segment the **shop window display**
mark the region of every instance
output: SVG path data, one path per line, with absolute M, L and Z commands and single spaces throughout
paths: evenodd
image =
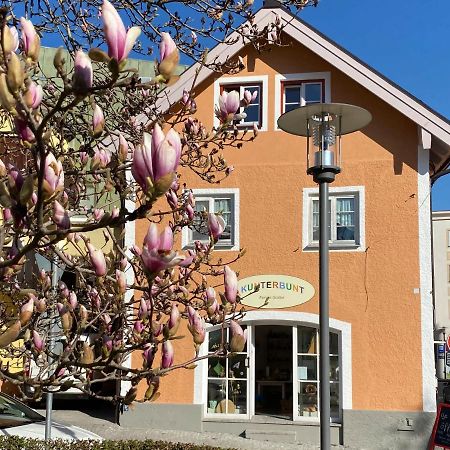
M 226 358 L 212 357 L 208 359 L 208 381 L 207 414 L 247 414 L 247 390 L 248 384 L 247 380 L 248 376 L 247 360 L 247 346 L 242 352 L 233 354 L 233 356 Z M 209 333 L 209 346 L 208 350 L 210 354 L 216 352 L 220 347 L 222 330 L 214 330 Z M 228 336 L 229 330 L 227 329 L 223 331 Z

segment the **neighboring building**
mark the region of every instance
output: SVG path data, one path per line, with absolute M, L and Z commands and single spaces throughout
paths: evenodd
M 435 327 L 435 332 L 434 336 L 435 342 L 436 375 L 439 380 L 443 380 L 450 379 L 450 365 L 445 365 L 445 359 L 447 351 L 446 344 L 446 340 L 450 333 L 450 211 L 435 211 L 432 213 L 433 235 L 433 255 L 434 289 Z
M 306 173 L 305 139 L 292 136 L 277 129 L 276 120 L 285 110 L 312 102 L 343 102 L 360 106 L 372 112 L 373 120 L 364 130 L 345 136 L 342 170 L 331 187 L 330 319 L 333 442 L 360 448 L 426 448 L 436 410 L 436 383 L 433 350 L 432 260 L 431 242 L 430 177 L 441 172 L 450 156 L 450 122 L 310 27 L 281 8 L 265 8 L 256 13 L 255 22 L 261 29 L 278 15 L 284 26 L 282 40 L 293 45 L 273 48 L 271 52 L 260 53 L 237 38 L 234 46 L 218 46 L 209 53 L 211 59 L 240 55 L 247 68 L 237 75 L 219 77 L 204 68 L 197 77 L 195 90 L 199 119 L 209 127 L 215 122 L 214 109 L 222 89 L 258 90 L 256 101 L 248 109 L 244 129 L 256 122 L 260 130 L 257 140 L 240 150 L 226 150 L 225 159 L 237 170 L 217 188 L 185 172 L 182 179 L 194 190 L 200 208 L 222 212 L 229 226 L 218 246 L 225 259 L 234 257 L 241 246 L 248 252 L 234 267 L 239 271 L 241 294 L 257 281 L 263 282 L 264 293 L 257 293 L 252 305 L 262 304 L 259 295 L 272 297 L 264 309 L 248 306 L 243 322 L 250 333 L 246 350 L 229 361 L 214 359 L 201 361 L 195 370 L 179 370 L 162 379 L 161 397 L 156 404 L 137 404 L 122 415 L 121 423 L 130 426 L 234 433 L 239 435 L 304 442 L 318 442 L 318 322 L 317 187 Z M 169 89 L 167 100 L 174 103 L 197 75 L 195 65 L 182 74 L 180 81 Z M 176 364 L 192 355 L 191 340 L 176 341 Z M 218 331 L 211 327 L 200 353 L 205 354 L 214 349 Z M 147 230 L 147 221 L 136 225 L 136 243 L 140 245 Z M 182 245 L 187 246 L 199 236 L 185 229 Z M 132 364 L 141 365 L 141 356 L 137 354 Z

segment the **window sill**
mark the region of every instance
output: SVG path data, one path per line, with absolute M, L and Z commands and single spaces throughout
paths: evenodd
M 329 251 L 341 251 L 358 252 L 362 252 L 366 250 L 360 246 L 362 245 L 355 243 L 350 242 L 346 242 L 338 243 L 334 242 L 329 244 Z M 304 252 L 319 252 L 319 243 L 314 243 L 307 244 L 303 249 Z
M 240 251 L 240 249 L 238 245 L 230 244 L 215 244 L 214 249 L 216 251 Z M 184 245 L 182 249 L 185 250 L 192 249 L 190 250 L 195 249 L 195 244 L 193 243 L 189 243 L 186 245 Z M 207 244 L 210 242 L 208 241 L 201 241 L 202 243 Z

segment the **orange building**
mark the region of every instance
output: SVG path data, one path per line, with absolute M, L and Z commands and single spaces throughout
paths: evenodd
M 212 71 L 201 70 L 194 90 L 200 120 L 209 127 L 215 123 L 214 109 L 221 91 L 233 89 L 259 93 L 248 109 L 243 128 L 256 122 L 260 131 L 257 139 L 240 150 L 227 150 L 224 158 L 237 170 L 216 188 L 185 172 L 183 178 L 194 191 L 198 208 L 222 212 L 228 226 L 217 247 L 227 258 L 244 246 L 248 252 L 233 268 L 239 272 L 241 295 L 250 292 L 252 284 L 261 283 L 261 291 L 245 298 L 247 312 L 242 322 L 247 326 L 249 336 L 246 350 L 228 361 L 213 359 L 202 361 L 195 370 L 177 371 L 164 379 L 161 398 L 154 404 L 139 404 L 122 415 L 121 424 L 159 428 L 225 432 L 265 439 L 319 442 L 318 362 L 318 188 L 306 171 L 305 140 L 277 129 L 277 118 L 289 109 L 317 102 L 349 103 L 369 110 L 374 120 L 364 129 L 344 137 L 342 171 L 330 187 L 330 335 L 332 442 L 367 448 L 426 448 L 436 408 L 436 389 L 433 344 L 433 316 L 430 225 L 430 178 L 444 168 L 450 156 L 450 122 L 306 24 L 281 8 L 267 6 L 256 13 L 255 23 L 260 29 L 274 20 L 277 13 L 283 25 L 282 43 L 289 44 L 261 54 L 238 39 L 231 46 L 219 45 L 208 54 L 211 60 L 241 55 L 246 67 L 240 74 L 217 77 Z M 168 93 L 171 102 L 181 98 L 183 88 L 191 86 L 197 70 L 195 65 L 186 71 Z M 202 354 L 213 350 L 218 333 L 210 327 Z M 186 228 L 182 240 L 185 247 L 200 237 Z M 136 241 L 140 244 L 148 225 L 137 224 Z M 179 358 L 191 356 L 192 348 L 177 347 Z M 269 298 L 264 308 L 254 308 Z

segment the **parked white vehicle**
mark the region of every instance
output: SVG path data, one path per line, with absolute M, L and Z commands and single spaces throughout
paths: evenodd
M 19 436 L 27 438 L 45 439 L 45 417 L 18 400 L 6 394 L 0 393 L 0 436 Z M 103 440 L 100 436 L 89 431 L 76 426 L 60 424 L 52 421 L 51 439 L 61 439 L 77 441 L 90 439 L 95 440 Z

